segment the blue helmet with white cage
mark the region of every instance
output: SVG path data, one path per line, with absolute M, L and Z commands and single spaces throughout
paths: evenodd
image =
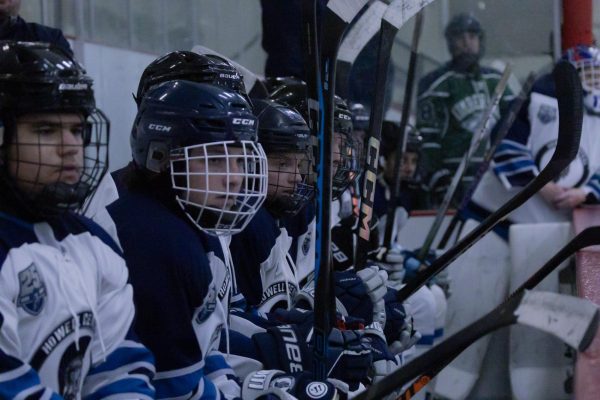
M 131 135 L 131 144 L 134 162 L 137 168 L 148 177 L 170 175 L 171 186 L 177 202 L 187 216 L 200 230 L 213 235 L 230 235 L 241 231 L 252 218 L 265 199 L 267 190 L 267 159 L 261 146 L 257 141 L 257 118 L 253 115 L 249 104 L 241 95 L 233 91 L 212 85 L 182 80 L 173 80 L 151 87 L 141 100 Z
M 597 46 L 577 45 L 567 50 L 564 54 L 562 58 L 568 61 L 575 66 L 579 73 L 584 93 L 584 105 L 589 112 L 596 114 L 600 114 L 600 50 Z

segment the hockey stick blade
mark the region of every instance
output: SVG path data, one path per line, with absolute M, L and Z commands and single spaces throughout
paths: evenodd
M 600 244 L 600 226 L 596 226 L 587 228 L 578 234 L 545 263 L 545 264 L 507 298 L 509 299 L 516 296 L 521 296 L 525 290 L 532 290 L 544 279 L 567 259 L 572 256 L 575 252 L 592 245 Z M 400 399 L 409 400 L 429 382 L 455 358 L 455 355 L 437 365 L 433 365 L 406 389 L 399 397 Z M 588 338 L 584 338 L 581 343 L 580 347 L 580 351 L 589 345 L 588 341 L 594 337 Z
M 366 391 L 355 397 L 356 400 L 379 399 L 395 390 L 426 371 L 446 364 L 447 360 L 452 360 L 477 340 L 487 334 L 497 329 L 517 323 L 546 331 L 578 349 L 585 349 L 597 331 L 598 323 L 598 307 L 588 300 L 549 292 L 521 292 L 470 325 L 446 339 L 432 350 L 416 358 L 401 368 L 391 373 Z M 546 320 L 540 319 L 534 314 L 541 314 Z M 409 399 L 411 396 L 401 396 L 398 398 Z
M 514 314 L 517 318 L 517 323 L 543 331 L 556 337 L 579 351 L 584 351 L 590 344 L 597 331 L 598 325 L 598 307 L 589 300 L 547 292 L 535 292 L 525 291 L 524 296 Z
M 375 0 L 353 25 L 345 35 L 339 50 L 337 67 L 336 86 L 336 93 L 344 99 L 348 99 L 350 92 L 349 85 L 352 66 L 360 53 L 366 45 L 375 35 L 379 29 L 380 22 L 384 12 L 387 8 L 387 4 L 380 0 Z
M 559 112 L 559 124 L 558 141 L 553 155 L 549 162 L 539 174 L 533 180 L 511 199 L 485 219 L 454 246 L 439 257 L 427 268 L 419 273 L 401 289 L 398 292 L 398 301 L 404 301 L 430 279 L 434 275 L 442 270 L 472 246 L 498 223 L 505 218 L 515 209 L 520 206 L 539 191 L 542 187 L 556 177 L 575 157 L 578 152 L 583 119 L 582 88 L 577 71 L 569 62 L 559 61 L 554 69 L 553 73 L 556 89 Z

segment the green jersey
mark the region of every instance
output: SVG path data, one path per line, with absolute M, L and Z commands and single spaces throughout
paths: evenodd
M 494 69 L 482 67 L 475 73 L 464 73 L 455 71 L 448 64 L 423 77 L 419 83 L 417 111 L 417 128 L 423 137 L 421 164 L 433 197 L 441 199 L 462 158 L 469 148 L 471 140 L 480 125 L 484 112 L 490 102 L 496 86 L 501 78 L 501 73 Z M 465 174 L 461 185 L 463 190 L 469 185 L 486 148 L 489 143 L 483 143 L 471 159 L 470 167 Z M 493 127 L 502 113 L 508 108 L 508 104 L 515 96 L 507 86 L 501 99 L 500 106 L 496 109 L 488 126 Z M 454 197 L 460 202 L 460 195 Z M 434 206 L 436 201 L 432 199 Z

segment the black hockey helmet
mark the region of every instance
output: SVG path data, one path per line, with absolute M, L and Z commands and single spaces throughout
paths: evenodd
M 314 194 L 313 176 L 314 170 L 310 130 L 302 117 L 297 111 L 270 100 L 254 100 L 254 111 L 259 123 L 259 141 L 265 150 L 269 161 L 269 188 L 266 203 L 268 209 L 277 217 L 292 216 L 298 213 L 312 198 Z
M 369 130 L 370 122 L 370 113 L 368 109 L 364 105 L 360 103 L 350 103 L 350 110 L 352 114 L 353 129 L 366 132 Z
M 215 235 L 229 235 L 241 231 L 248 223 L 265 200 L 267 189 L 267 160 L 261 146 L 257 142 L 257 118 L 253 115 L 249 104 L 240 94 L 218 86 L 184 80 L 172 80 L 151 87 L 141 101 L 131 134 L 131 145 L 135 164 L 146 176 L 159 178 L 168 171 L 177 202 L 192 222 L 204 232 Z M 213 180 L 228 182 L 215 190 Z
M 141 76 L 135 100 L 139 106 L 144 94 L 150 87 L 163 82 L 171 80 L 187 80 L 202 83 L 207 83 L 228 88 L 240 94 L 248 100 L 244 83 L 243 78 L 234 66 L 226 59 L 216 55 L 208 54 L 203 55 L 188 51 L 173 51 L 157 59 L 148 65 Z
M 305 84 L 305 82 L 298 78 L 294 76 L 287 76 L 283 77 L 267 77 L 264 82 L 265 85 L 269 93 L 272 94 L 276 90 L 281 87 L 286 85 L 297 84 Z
M 101 111 L 96 109 L 92 81 L 80 64 L 63 49 L 46 43 L 30 42 L 0 41 L 0 175 L 3 182 L 8 185 L 17 202 L 30 215 L 47 215 L 78 208 L 95 189 L 108 167 L 108 149 L 109 121 Z M 35 162 L 24 161 L 24 149 L 33 146 L 60 146 L 71 149 L 79 144 L 65 143 L 57 131 L 60 142 L 48 145 L 37 139 L 34 143 L 23 141 L 17 131 L 17 123 L 40 113 L 47 120 L 54 118 L 53 129 L 64 129 L 61 114 L 72 114 L 81 119 L 76 125 L 80 126 L 73 135 L 81 135 L 82 162 L 77 183 L 68 183 L 58 178 L 56 182 L 44 182 L 40 175 L 44 168 L 62 168 L 63 159 L 60 165 L 54 165 L 48 160 L 39 159 Z M 9 172 L 9 162 L 19 166 L 24 163 L 39 170 L 35 179 L 26 181 L 22 174 Z
M 339 197 L 343 191 L 347 188 L 358 175 L 360 171 L 359 149 L 352 137 L 353 126 L 352 123 L 352 114 L 348 107 L 346 102 L 340 97 L 336 95 L 334 98 L 334 132 L 340 135 L 335 137 L 337 142 L 334 148 L 334 161 L 337 165 L 334 172 L 332 180 L 332 194 L 333 198 Z M 271 96 L 272 99 L 295 109 L 307 120 L 308 117 L 307 85 L 303 82 L 281 85 Z
M 477 55 L 480 59 L 484 53 L 484 45 L 485 33 L 478 19 L 471 13 L 460 13 L 453 17 L 446 27 L 444 32 L 447 43 L 448 49 L 451 55 L 455 56 L 454 38 L 466 32 L 475 33 L 479 38 L 479 52 Z
M 382 123 L 382 140 L 380 148 L 380 153 L 384 158 L 388 158 L 392 153 L 396 151 L 397 142 L 400 136 L 400 126 L 395 122 L 387 120 Z M 412 124 L 407 124 L 406 130 L 407 130 L 406 146 L 405 151 L 416 153 L 420 155 L 422 147 L 423 139 L 418 130 Z

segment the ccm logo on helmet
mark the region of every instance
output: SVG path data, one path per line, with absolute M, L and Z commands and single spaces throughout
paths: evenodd
M 171 126 L 167 126 L 158 124 L 149 124 L 148 127 L 148 129 L 157 131 L 162 132 L 171 132 L 169 131 L 173 128 Z
M 347 120 L 351 120 L 351 117 L 345 114 L 341 113 L 340 112 L 337 116 L 337 118 Z
M 255 124 L 255 120 L 251 119 L 241 118 L 233 118 L 232 123 L 235 125 L 254 126 Z

